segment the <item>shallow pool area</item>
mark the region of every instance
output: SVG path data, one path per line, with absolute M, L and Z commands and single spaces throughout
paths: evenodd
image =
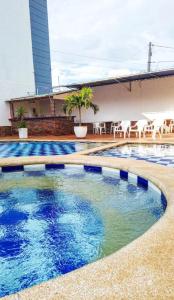
M 106 168 L 79 165 L 75 166 L 62 164 L 58 165 L 49 164 L 37 170 L 31 166 L 19 172 L 6 172 L 10 170 L 4 167 L 0 176 L 0 290 L 0 296 L 4 296 L 72 271 L 108 255 L 118 250 L 141 235 L 157 221 L 164 213 L 166 206 L 164 195 L 154 186 L 146 180 L 123 171 Z
M 105 143 L 93 142 L 62 142 L 58 142 L 54 141 L 48 142 L 36 141 L 38 142 L 0 142 L 0 157 L 2 158 L 11 157 L 32 156 L 39 156 L 60 155 L 65 155 L 86 150 L 103 145 Z
M 153 144 L 151 143 L 147 144 L 143 144 L 130 143 L 123 145 L 117 147 L 111 148 L 107 150 L 101 151 L 91 154 L 92 155 L 108 157 L 113 157 L 128 158 L 136 160 L 143 160 L 163 165 L 165 166 L 174 167 L 174 144 Z

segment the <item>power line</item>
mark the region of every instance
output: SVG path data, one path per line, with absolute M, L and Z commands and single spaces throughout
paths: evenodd
M 77 53 L 67 52 L 57 50 L 53 50 L 51 51 L 61 53 L 67 55 L 71 55 L 85 58 L 99 60 L 111 62 L 117 62 L 115 63 L 121 62 L 124 60 L 120 58 L 119 60 L 113 60 L 106 58 L 98 57 L 83 55 Z M 132 60 L 131 63 L 135 63 L 139 64 L 139 61 L 137 60 Z
M 113 60 L 106 58 L 101 58 L 95 57 L 84 55 L 79 54 L 70 52 L 66 52 L 57 50 L 53 50 L 53 52 L 57 52 L 67 55 L 75 55 L 73 56 L 83 57 L 91 59 L 101 60 L 113 62 L 120 62 L 120 60 L 118 61 L 119 60 L 115 61 L 117 60 Z
M 169 63 L 174 62 L 174 61 L 171 60 L 169 61 L 170 60 L 166 61 L 168 60 L 164 61 L 156 61 L 158 62 L 154 61 L 152 62 L 153 47 L 157 47 L 166 49 L 170 49 L 174 50 L 174 47 L 172 46 L 168 46 L 155 44 L 151 42 L 149 42 L 148 49 L 148 55 L 147 68 L 147 72 L 150 72 L 151 70 L 151 64 L 154 63 L 158 63 L 156 64 L 163 63 Z
M 82 63 L 78 62 L 73 62 L 69 60 L 62 60 L 62 59 L 58 62 L 57 63 L 57 64 L 66 63 L 70 63 L 68 64 L 72 65 L 70 64 L 75 65 L 78 67 L 78 66 L 82 66 L 86 67 L 86 65 L 90 66 L 95 67 L 106 69 L 118 68 L 118 66 L 117 64 L 117 66 L 113 65 L 110 65 L 106 66 L 108 65 L 96 64 L 91 64 L 93 63 L 89 64 L 89 63 L 87 64 L 86 62 Z M 141 62 L 138 64 L 145 65 L 145 63 Z M 119 68 L 121 68 L 125 69 L 125 67 L 120 66 Z M 55 67 L 51 69 L 56 69 L 56 67 Z
M 112 66 L 112 68 L 115 67 L 119 68 L 118 67 L 118 64 L 122 62 L 124 60 L 114 60 L 102 57 L 99 57 L 101 58 L 91 56 L 83 55 L 76 53 L 61 51 L 57 50 L 53 50 L 53 52 L 56 52 L 61 53 L 67 55 L 71 55 L 80 57 L 84 58 L 91 59 L 113 63 L 113 62 L 117 64 L 117 65 Z M 58 63 L 68 63 L 81 66 L 85 66 L 86 62 L 73 62 L 69 60 L 65 59 L 61 59 Z M 173 60 L 168 60 L 164 61 L 160 60 L 162 61 L 149 61 L 149 64 L 169 63 L 170 63 L 174 62 Z M 165 46 L 163 45 L 159 45 L 151 43 L 151 57 L 152 55 L 152 46 L 159 47 L 167 48 L 171 48 L 174 49 L 174 47 Z M 137 60 L 138 61 L 133 60 L 135 61 L 126 61 L 129 63 L 134 64 L 145 65 L 145 62 L 141 62 Z M 107 64 L 101 65 L 95 65 L 97 64 L 93 65 L 96 67 L 100 67 L 104 69 L 110 69 L 111 67 L 110 64 L 107 68 L 106 65 Z M 149 70 L 150 70 L 149 66 L 148 69 Z M 121 69 L 121 66 L 120 67 Z
M 169 61 L 171 60 L 168 61 L 166 60 L 167 61 L 163 60 L 165 61 L 153 61 L 150 63 L 169 63 L 174 62 L 174 60 Z
M 155 44 L 152 43 L 152 46 L 163 48 L 172 49 L 174 50 L 174 46 L 168 46 Z
M 88 59 L 90 59 L 98 61 L 103 61 L 111 63 L 116 63 L 116 67 L 115 65 L 113 66 L 112 64 L 112 69 L 114 68 L 118 68 L 118 64 L 124 61 L 121 59 L 114 60 L 104 57 L 99 57 L 84 55 L 77 53 L 69 52 L 58 50 L 51 50 L 54 52 L 61 53 L 65 55 L 70 55 Z M 170 46 L 161 45 L 152 43 L 149 43 L 149 50 L 148 67 L 148 71 L 152 70 L 151 69 L 151 64 L 168 63 L 172 63 L 174 62 L 173 60 L 155 61 L 151 61 L 152 55 L 152 47 L 158 47 L 163 48 L 170 49 L 174 50 L 174 47 Z M 73 62 L 69 60 L 64 60 L 60 59 L 62 60 L 58 63 L 67 63 L 74 64 L 78 66 L 85 66 L 86 63 L 78 62 Z M 127 63 L 143 65 L 145 65 L 145 61 L 144 63 L 137 60 L 135 60 L 129 61 L 128 59 Z M 111 67 L 110 64 L 107 68 L 106 65 L 107 64 L 101 65 L 96 65 L 96 64 L 94 65 L 96 67 L 100 67 L 104 69 L 108 69 L 108 71 Z M 94 66 L 91 62 L 90 65 Z M 120 65 L 119 68 L 122 68 Z

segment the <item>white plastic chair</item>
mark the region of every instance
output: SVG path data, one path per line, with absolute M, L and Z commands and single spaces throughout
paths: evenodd
M 114 130 L 114 128 L 118 126 L 121 122 L 121 121 L 117 122 L 112 122 L 111 125 L 110 130 L 110 134 L 112 134 Z
M 101 136 L 102 133 L 106 133 L 106 124 L 104 122 L 100 123 L 101 122 L 97 122 L 93 123 L 93 133 L 96 134 L 100 134 Z
M 152 138 L 155 139 L 157 134 L 159 134 L 160 139 L 161 138 L 163 131 L 164 133 L 165 127 L 164 120 L 160 119 L 155 119 L 157 120 L 154 120 L 151 124 L 144 127 L 144 138 L 147 132 L 148 133 L 152 133 Z
M 172 133 L 174 128 L 174 120 L 172 120 L 174 119 L 170 120 L 169 127 L 169 132 Z
M 114 135 L 114 139 L 116 134 L 117 133 L 123 133 L 124 138 L 126 138 L 126 134 L 128 134 L 128 130 L 130 126 L 130 121 L 128 120 L 123 120 L 125 121 L 121 121 L 121 123 L 117 126 L 115 126 L 113 130 Z
M 129 131 L 129 136 L 130 138 L 130 133 L 133 132 L 135 132 L 137 137 L 137 134 L 140 139 L 142 134 L 143 134 L 145 126 L 146 126 L 148 121 L 144 119 L 145 120 L 139 120 L 134 124 L 136 125 L 130 126 Z
M 170 133 L 170 128 L 167 124 L 167 120 L 164 120 L 164 122 L 162 128 L 162 133 Z

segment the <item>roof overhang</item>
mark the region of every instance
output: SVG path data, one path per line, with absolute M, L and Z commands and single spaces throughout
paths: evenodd
M 74 89 L 72 93 L 72 91 L 66 92 L 62 94 L 55 94 L 53 97 L 54 100 L 60 100 L 64 101 L 66 97 L 72 94 L 75 90 Z
M 19 102 L 40 101 L 38 100 L 42 101 L 50 99 L 50 100 L 52 99 L 57 100 L 64 101 L 66 97 L 72 93 L 72 91 L 76 91 L 77 89 L 63 91 L 61 91 L 53 93 L 41 95 L 34 95 L 25 97 L 15 98 L 8 100 L 5 101 L 10 103 L 13 102 Z
M 70 84 L 65 87 L 69 88 L 73 88 L 80 89 L 85 86 L 86 87 L 93 87 L 109 85 L 115 84 L 126 83 L 136 81 L 140 81 L 154 79 L 166 77 L 170 76 L 174 76 L 174 69 L 167 69 L 169 70 L 165 70 L 153 72 L 147 72 L 143 73 L 135 74 L 124 76 L 106 79 L 102 80 L 87 82 L 74 84 Z
M 60 88 L 65 90 L 63 91 L 59 90 L 58 92 L 50 93 L 51 94 L 37 95 L 28 96 L 26 97 L 15 98 L 5 101 L 8 102 L 30 101 L 45 100 L 51 99 L 58 100 L 62 100 L 64 101 L 66 96 L 70 95 L 71 93 L 80 89 L 84 87 L 97 87 L 101 86 L 117 84 L 126 83 L 130 83 L 135 81 L 139 81 L 155 79 L 172 76 L 174 76 L 174 69 L 167 69 L 169 70 L 165 70 L 153 72 L 148 72 L 118 77 L 88 82 L 78 83 L 66 85 L 59 87 Z

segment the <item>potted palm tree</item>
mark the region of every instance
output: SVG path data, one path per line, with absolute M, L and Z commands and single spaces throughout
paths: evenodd
M 22 139 L 28 138 L 28 130 L 26 125 L 26 121 L 24 119 L 25 114 L 25 110 L 23 106 L 21 106 L 17 108 L 16 113 L 18 121 L 18 126 L 19 138 Z
M 79 124 L 78 126 L 74 126 L 74 130 L 76 137 L 81 138 L 82 138 L 86 137 L 87 131 L 87 126 L 83 126 L 82 123 L 82 109 L 87 109 L 91 108 L 95 114 L 98 112 L 99 108 L 96 104 L 92 103 L 93 96 L 92 89 L 90 88 L 84 87 L 79 91 L 71 94 L 65 98 L 65 103 L 63 109 L 65 114 L 71 115 L 74 110 L 77 110 L 79 115 Z

